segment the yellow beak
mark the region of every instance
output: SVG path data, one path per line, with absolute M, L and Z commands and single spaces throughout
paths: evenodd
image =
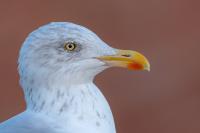
M 149 61 L 146 59 L 147 58 L 138 52 L 129 50 L 118 50 L 117 54 L 116 55 L 102 56 L 97 58 L 104 62 L 110 66 L 114 66 L 127 68 L 133 70 L 145 70 L 150 71 L 150 66 Z

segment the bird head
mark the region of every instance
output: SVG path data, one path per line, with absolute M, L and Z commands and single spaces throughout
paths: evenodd
M 103 41 L 94 33 L 86 28 L 72 23 L 62 22 L 54 22 L 41 27 L 34 31 L 28 36 L 23 45 L 20 52 L 19 59 L 19 68 L 20 80 L 23 88 L 28 88 L 28 85 L 32 84 L 33 87 L 35 83 L 36 84 L 42 86 L 46 84 L 50 86 L 63 83 L 70 84 L 77 84 L 92 81 L 96 74 L 107 68 L 115 66 L 122 67 L 134 70 L 150 70 L 150 66 L 148 60 L 141 54 L 135 51 L 127 50 L 121 50 L 113 48 L 108 45 Z

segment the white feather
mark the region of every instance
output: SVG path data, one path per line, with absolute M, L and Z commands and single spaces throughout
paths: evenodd
M 108 67 L 102 62 L 94 58 L 95 57 L 103 55 L 110 55 L 115 53 L 115 49 L 111 48 L 102 41 L 91 31 L 81 26 L 70 23 L 63 23 L 55 22 L 42 27 L 31 33 L 24 43 L 20 52 L 19 61 L 19 66 L 20 82 L 24 92 L 27 105 L 27 109 L 22 113 L 0 124 L 0 133 L 116 133 L 113 118 L 109 105 L 104 97 L 97 87 L 93 84 L 93 80 L 96 75 Z M 62 50 L 62 44 L 71 39 L 81 45 L 79 51 L 73 53 L 67 52 Z

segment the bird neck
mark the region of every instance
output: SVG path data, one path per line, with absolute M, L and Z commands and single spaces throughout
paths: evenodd
M 86 123 L 93 126 L 90 127 L 97 127 L 97 128 L 102 126 L 105 127 L 100 129 L 104 129 L 109 130 L 109 133 L 113 133 L 115 132 L 115 128 L 112 114 L 109 106 L 106 100 L 98 88 L 91 82 L 91 83 L 82 84 L 76 85 L 71 86 L 67 88 L 63 86 L 53 89 L 47 89 L 41 88 L 43 89 L 33 89 L 27 94 L 29 98 L 26 97 L 27 103 L 27 109 L 30 110 L 34 112 L 41 113 L 51 117 L 55 117 L 55 118 L 60 120 L 61 119 L 66 122 L 67 121 L 74 121 L 75 125 L 77 124 L 76 120 L 77 121 L 83 125 Z M 38 91 L 33 91 L 36 90 Z

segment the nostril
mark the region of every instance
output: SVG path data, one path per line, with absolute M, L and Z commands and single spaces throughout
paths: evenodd
M 121 56 L 127 57 L 131 57 L 131 55 L 129 54 L 124 54 Z

